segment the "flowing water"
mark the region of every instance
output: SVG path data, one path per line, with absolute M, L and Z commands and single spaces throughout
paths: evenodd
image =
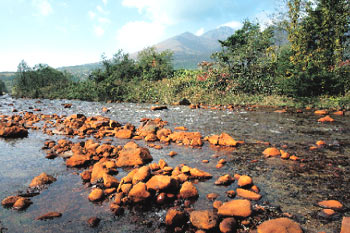
M 169 110 L 157 111 L 150 111 L 150 104 L 116 103 L 106 103 L 60 100 L 44 100 L 14 99 L 8 96 L 0 98 L 0 115 L 4 114 L 11 115 L 14 108 L 20 111 L 30 111 L 34 108 L 41 109 L 40 113 L 66 115 L 81 113 L 87 116 L 104 115 L 123 124 L 130 123 L 138 127 L 141 118 L 161 118 L 169 123 L 168 127 L 172 129 L 177 126 L 185 126 L 191 131 L 199 131 L 203 136 L 225 132 L 237 139 L 247 142 L 236 149 L 222 150 L 210 147 L 206 142 L 202 148 L 196 149 L 171 144 L 160 150 L 149 148 L 155 162 L 162 158 L 172 167 L 183 163 L 209 172 L 213 175 L 212 179 L 196 184 L 200 197 L 191 206 L 195 209 L 212 209 L 212 203 L 205 198 L 208 193 L 216 192 L 220 195 L 218 200 L 228 201 L 224 191 L 237 189 L 236 182 L 229 186 L 214 186 L 214 182 L 218 177 L 227 173 L 232 175 L 236 173 L 250 175 L 261 191 L 263 197 L 257 204 L 273 206 L 285 213 L 293 214 L 293 219 L 300 223 L 305 232 L 340 232 L 341 216 L 350 216 L 350 139 L 350 123 L 349 116 L 332 116 L 336 121 L 332 123 L 317 123 L 318 116 L 314 115 L 312 111 L 301 113 L 275 113 L 270 109 L 248 109 L 240 108 L 233 110 L 190 109 L 186 106 L 168 106 Z M 83 184 L 78 173 L 83 170 L 67 168 L 63 159 L 59 158 L 49 160 L 45 158 L 45 152 L 41 149 L 46 139 L 56 140 L 64 137 L 59 135 L 49 136 L 39 131 L 29 130 L 28 137 L 21 139 L 0 139 L 0 199 L 13 195 L 26 189 L 33 178 L 43 172 L 53 175 L 57 180 L 37 196 L 31 198 L 33 204 L 23 211 L 17 211 L 0 207 L 0 232 L 152 232 L 167 232 L 164 222 L 166 208 L 156 206 L 149 208 L 129 207 L 122 216 L 115 216 L 110 212 L 108 200 L 99 205 L 89 202 L 87 197 L 91 189 Z M 330 219 L 323 219 L 317 215 L 321 208 L 314 205 L 321 200 L 336 199 L 344 204 L 346 208 Z M 262 153 L 267 146 L 256 141 L 269 142 L 280 149 L 282 145 L 288 145 L 286 151 L 299 157 L 303 161 L 282 160 L 278 158 L 264 158 Z M 51 211 L 63 212 L 62 218 L 46 221 L 38 221 L 34 218 Z M 88 226 L 86 220 L 94 215 L 102 219 L 99 226 L 93 229 Z M 309 147 L 322 138 L 329 146 L 310 152 Z M 221 169 L 215 168 L 217 161 L 222 158 L 229 162 Z M 124 145 L 128 140 L 113 138 L 112 145 Z M 117 179 L 121 178 L 128 172 L 120 169 Z M 68 110 L 61 105 L 70 102 L 73 106 Z M 171 158 L 167 154 L 173 150 L 179 154 Z M 102 107 L 110 108 L 110 112 L 102 113 Z M 139 145 L 147 147 L 145 141 L 136 141 Z M 205 159 L 210 160 L 207 164 L 201 163 Z M 214 153 L 220 157 L 213 157 Z

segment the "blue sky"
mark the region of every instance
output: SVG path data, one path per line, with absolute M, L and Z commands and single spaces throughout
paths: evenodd
M 146 0 L 0 0 L 0 71 L 15 71 L 19 62 L 23 59 L 31 66 L 40 63 L 44 63 L 54 67 L 83 64 L 99 61 L 103 52 L 110 57 L 120 49 L 132 53 L 171 37 L 187 31 L 200 35 L 205 32 L 223 25 L 239 28 L 244 19 L 258 20 L 263 24 L 269 21 L 267 15 L 271 14 L 276 7 L 276 0 Z

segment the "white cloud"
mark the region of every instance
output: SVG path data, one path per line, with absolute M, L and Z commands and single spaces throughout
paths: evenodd
M 45 16 L 46 16 L 50 15 L 53 11 L 53 10 L 50 3 L 49 4 L 48 0 L 32 0 L 32 3 L 35 8 L 37 8 L 38 11 L 40 15 Z
M 106 4 L 107 6 L 108 0 L 102 0 L 102 1 L 105 6 Z
M 269 13 L 265 12 L 260 12 L 262 13 L 258 13 L 255 17 L 256 17 L 256 21 L 260 24 L 262 30 L 266 29 L 268 26 L 273 25 L 273 20 L 269 15 Z
M 204 31 L 204 28 L 200 28 L 195 34 L 196 36 L 200 36 L 203 35 Z
M 89 14 L 90 19 L 94 19 L 96 17 L 96 13 L 95 13 L 92 11 L 88 11 L 88 16 Z
M 101 7 L 99 4 L 96 8 L 99 13 L 107 15 L 110 13 L 102 8 L 104 7 Z
M 159 42 L 164 36 L 165 26 L 161 24 L 152 22 L 138 21 L 134 21 L 126 24 L 118 31 L 116 37 L 118 45 L 118 49 L 122 49 L 127 52 L 132 53 L 143 49 L 149 46 L 151 46 Z
M 228 22 L 219 26 L 219 27 L 226 26 L 230 27 L 236 30 L 241 28 L 243 25 L 241 22 L 235 21 L 231 21 L 229 22 Z
M 105 31 L 101 26 L 96 26 L 96 25 L 93 27 L 94 33 L 97 37 L 102 37 L 104 35 Z
M 107 18 L 103 17 L 99 17 L 98 20 L 99 23 L 103 24 L 107 24 L 111 23 L 111 20 Z

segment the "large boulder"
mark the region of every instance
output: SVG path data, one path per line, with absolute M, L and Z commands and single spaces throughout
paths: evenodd
M 15 138 L 26 137 L 28 134 L 28 130 L 22 127 L 18 126 L 10 126 L 8 127 L 3 124 L 0 124 L 0 137 L 11 138 Z
M 251 202 L 248 200 L 231 200 L 233 201 L 226 202 L 221 205 L 218 209 L 218 214 L 223 216 L 236 217 L 249 217 L 252 213 Z
M 69 167 L 78 167 L 86 165 L 90 160 L 90 156 L 88 155 L 86 155 L 78 153 L 77 154 L 73 154 L 73 156 L 66 160 L 66 165 Z
M 179 196 L 184 199 L 197 198 L 198 196 L 198 191 L 196 187 L 194 186 L 192 182 L 187 181 L 183 183 L 179 192 Z
M 269 220 L 264 222 L 257 227 L 257 232 L 260 233 L 276 233 L 274 232 L 283 233 L 301 233 L 303 232 L 299 224 L 290 219 L 286 218 L 276 218 L 278 219 Z
M 174 188 L 177 187 L 177 183 L 175 179 L 172 177 L 164 175 L 155 175 L 149 180 L 148 181 L 146 184 L 148 190 L 161 191 L 166 191 Z
M 174 208 L 170 208 L 167 213 L 165 219 L 165 224 L 172 227 L 181 226 L 185 224 L 186 222 L 186 216 L 184 212 L 176 209 Z
M 197 227 L 199 229 L 208 230 L 208 231 L 213 229 L 217 226 L 218 220 L 218 216 L 211 211 L 207 210 L 200 210 L 198 211 L 192 211 L 190 214 L 190 220 L 193 226 Z
M 147 190 L 146 184 L 142 182 L 140 182 L 133 186 L 128 195 L 129 199 L 135 203 L 143 202 L 144 201 L 148 199 L 151 195 Z
M 55 182 L 56 180 L 53 176 L 49 175 L 48 175 L 45 173 L 41 173 L 41 174 L 33 179 L 30 184 L 29 187 L 33 188 L 36 187 L 41 186 Z
M 128 142 L 120 152 L 119 150 L 119 157 L 117 158 L 116 165 L 119 167 L 126 167 L 142 165 L 146 164 L 148 162 L 152 161 L 153 159 L 148 149 L 146 148 L 139 147 L 135 142 Z

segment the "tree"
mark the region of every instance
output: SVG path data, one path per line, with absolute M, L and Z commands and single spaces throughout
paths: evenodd
M 234 83 L 233 91 L 237 92 L 256 93 L 271 93 L 272 89 L 272 78 L 274 77 L 275 51 L 273 40 L 274 30 L 270 27 L 262 31 L 259 24 L 255 24 L 249 21 L 245 21 L 242 28 L 237 31 L 225 41 L 219 41 L 222 47 L 222 51 L 213 55 L 213 57 L 223 69 L 228 71 Z
M 142 78 L 151 81 L 155 81 L 160 80 L 164 78 L 172 76 L 174 71 L 172 64 L 172 58 L 173 54 L 171 51 L 167 50 L 158 53 L 155 47 L 150 47 L 145 49 L 138 53 L 138 61 L 137 63 L 141 71 Z

